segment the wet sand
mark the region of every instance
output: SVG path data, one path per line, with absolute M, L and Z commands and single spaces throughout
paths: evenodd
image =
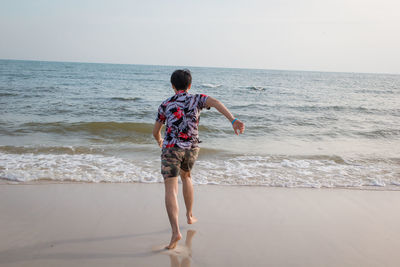
M 82 183 L 13 185 L 2 183 L 0 189 L 0 266 L 230 266 L 398 266 L 400 261 L 400 191 L 369 191 L 365 190 L 280 188 L 234 186 L 195 186 L 194 213 L 200 220 L 194 225 L 186 225 L 183 199 L 180 190 L 180 224 L 183 237 L 174 251 L 163 250 L 170 237 L 170 229 L 164 205 L 164 189 L 162 184 L 89 184 Z

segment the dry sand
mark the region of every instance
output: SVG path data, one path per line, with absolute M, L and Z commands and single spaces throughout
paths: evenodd
M 0 266 L 230 266 L 400 266 L 400 191 L 369 191 L 334 189 L 295 189 L 238 186 L 195 186 L 195 201 L 194 214 L 200 219 L 194 226 L 185 224 L 183 199 L 180 191 L 180 223 L 183 237 L 175 251 L 166 251 L 161 248 L 169 242 L 170 230 L 163 200 L 164 189 L 162 184 L 54 184 L 10 185 L 2 183 L 0 187 Z

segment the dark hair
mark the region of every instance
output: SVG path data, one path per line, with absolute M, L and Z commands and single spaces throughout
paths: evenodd
M 178 90 L 185 90 L 185 92 L 190 85 L 192 81 L 192 78 L 191 73 L 189 70 L 185 69 L 181 70 L 176 70 L 172 73 L 171 78 L 170 80 L 172 85 Z

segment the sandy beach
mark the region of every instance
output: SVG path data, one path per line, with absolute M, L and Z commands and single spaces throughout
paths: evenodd
M 3 183 L 0 187 L 0 266 L 7 266 L 398 266 L 400 259 L 400 214 L 397 207 L 400 202 L 400 192 L 338 189 L 299 189 L 235 186 L 195 186 L 195 200 L 194 211 L 200 222 L 188 226 L 184 220 L 183 198 L 180 193 L 180 224 L 183 237 L 175 251 L 166 251 L 161 248 L 169 242 L 170 230 L 163 200 L 164 189 L 162 184 L 109 184 L 105 183 L 27 184 L 12 185 Z

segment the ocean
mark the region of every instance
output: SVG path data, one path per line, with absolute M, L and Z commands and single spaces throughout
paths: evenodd
M 248 185 L 281 187 L 342 188 L 400 190 L 400 75 L 380 74 L 340 73 L 247 69 L 187 67 L 191 70 L 193 78 L 191 93 L 202 93 L 215 97 L 225 104 L 235 116 L 247 124 L 245 134 L 236 137 L 228 120 L 214 109 L 202 111 L 200 125 L 201 152 L 192 173 L 194 184 Z M 163 181 L 160 171 L 160 149 L 151 135 L 158 107 L 163 100 L 174 94 L 169 81 L 171 73 L 182 66 L 161 66 L 0 60 L 0 179 L 18 183 L 42 181 L 65 182 L 122 182 L 159 183 Z

